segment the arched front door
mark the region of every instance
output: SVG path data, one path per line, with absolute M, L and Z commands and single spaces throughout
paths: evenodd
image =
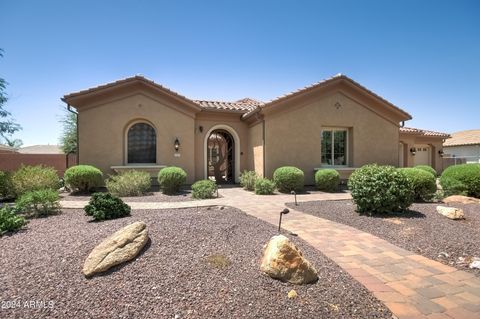
M 234 139 L 230 133 L 222 129 L 218 129 L 211 132 L 208 138 L 207 145 L 207 175 L 208 179 L 214 180 L 218 183 L 235 183 L 235 165 L 234 161 L 235 157 L 235 150 Z

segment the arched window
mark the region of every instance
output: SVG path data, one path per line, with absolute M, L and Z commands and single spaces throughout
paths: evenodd
M 128 163 L 146 164 L 147 163 L 156 163 L 156 133 L 154 128 L 150 125 L 146 123 L 136 123 L 129 128 L 128 133 L 128 141 L 127 145 L 128 149 Z

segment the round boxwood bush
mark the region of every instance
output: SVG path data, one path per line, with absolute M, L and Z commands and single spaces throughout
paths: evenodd
M 19 196 L 27 192 L 36 190 L 47 189 L 58 190 L 60 186 L 60 181 L 56 171 L 54 168 L 41 165 L 33 166 L 22 166 L 18 170 L 13 173 L 11 181 L 15 195 Z
M 128 216 L 130 215 L 131 209 L 128 205 L 123 202 L 120 198 L 113 195 L 109 193 L 94 193 L 91 198 L 88 205 L 86 205 L 84 209 L 87 216 L 91 216 L 98 221 L 118 218 Z
M 260 195 L 272 195 L 275 189 L 275 183 L 272 181 L 266 178 L 258 178 L 255 183 L 255 194 Z
M 370 215 L 402 211 L 406 210 L 413 202 L 414 195 L 412 186 L 406 175 L 399 170 L 392 166 L 380 166 L 376 164 L 370 164 L 362 167 L 354 171 L 349 178 L 348 184 L 353 200 L 357 206 L 357 211 L 362 214 L 366 214 Z
M 101 186 L 103 182 L 103 173 L 97 168 L 93 166 L 89 165 L 79 165 L 68 168 L 65 172 L 64 177 L 65 184 L 71 191 L 86 192 L 90 192 L 95 188 Z
M 111 176 L 106 182 L 106 186 L 109 192 L 116 196 L 124 197 L 127 196 L 140 196 L 146 194 L 150 190 L 151 186 L 151 178 L 149 173 L 142 171 L 133 170 L 129 170 L 116 175 Z
M 276 186 L 280 192 L 287 193 L 291 192 L 293 190 L 298 192 L 303 190 L 304 182 L 304 175 L 303 171 L 298 168 L 290 166 L 285 166 L 283 167 L 277 168 L 274 172 L 273 176 L 273 180 Z
M 414 167 L 414 168 L 423 170 L 429 172 L 436 177 L 437 175 L 437 174 L 436 170 L 432 167 L 428 165 L 418 165 Z
M 173 166 L 161 169 L 158 175 L 158 181 L 163 193 L 166 194 L 174 194 L 180 191 L 181 186 L 186 183 L 187 175 L 185 171 L 181 168 Z
M 203 199 L 212 198 L 214 194 L 217 189 L 217 184 L 213 181 L 209 180 L 205 179 L 207 180 L 200 180 L 196 182 L 192 185 L 192 197 L 198 199 Z
M 456 194 L 470 196 L 480 198 L 480 164 L 460 164 L 462 165 L 451 166 L 444 170 L 440 178 L 440 183 L 446 195 L 451 195 Z
M 437 189 L 436 184 L 436 178 L 429 171 L 414 167 L 416 168 L 404 168 L 398 169 L 403 173 L 404 173 L 412 185 L 414 193 L 414 200 L 420 200 L 427 201 L 432 199 Z
M 329 192 L 333 192 L 337 190 L 340 182 L 340 174 L 334 169 L 320 169 L 322 170 L 318 170 L 315 174 L 315 182 L 316 186 L 319 190 Z

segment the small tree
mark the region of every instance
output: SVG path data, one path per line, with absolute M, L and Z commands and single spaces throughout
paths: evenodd
M 15 122 L 11 115 L 9 111 L 5 110 L 4 106 L 8 100 L 7 95 L 5 91 L 8 83 L 2 78 L 0 78 L 0 142 L 3 142 L 12 147 L 18 146 L 18 140 L 12 140 L 11 135 L 20 130 L 21 130 L 21 126 Z M 3 51 L 4 50 L 0 49 L 0 57 L 3 57 Z
M 63 152 L 67 154 L 72 153 L 76 153 L 77 149 L 77 115 L 65 109 L 60 121 L 63 127 L 61 135 L 59 141 L 60 146 Z

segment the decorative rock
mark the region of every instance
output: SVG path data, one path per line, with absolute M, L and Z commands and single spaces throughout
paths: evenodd
M 436 208 L 437 212 L 448 218 L 455 220 L 460 219 L 464 219 L 464 213 L 462 209 L 451 207 L 441 206 L 437 206 Z
M 318 278 L 317 272 L 310 262 L 304 258 L 302 254 L 296 246 L 286 237 L 282 235 L 276 235 L 271 238 L 269 242 L 265 245 L 261 265 L 261 271 L 273 278 L 278 279 L 285 282 L 289 282 L 295 284 L 305 284 L 315 282 Z
M 88 277 L 98 273 L 103 272 L 115 266 L 132 259 L 139 253 L 148 241 L 148 231 L 144 222 L 136 222 L 117 231 L 94 248 L 85 261 L 84 266 L 82 271 L 84 275 Z
M 480 258 L 476 257 L 475 256 L 469 266 L 469 268 L 474 269 L 480 269 Z
M 292 289 L 292 291 L 291 289 L 288 293 L 288 297 L 289 299 L 293 299 L 297 297 L 298 295 L 296 291 Z
M 446 203 L 453 203 L 472 204 L 480 204 L 480 199 L 475 198 L 473 197 L 469 197 L 461 195 L 453 195 L 443 199 L 443 202 Z

